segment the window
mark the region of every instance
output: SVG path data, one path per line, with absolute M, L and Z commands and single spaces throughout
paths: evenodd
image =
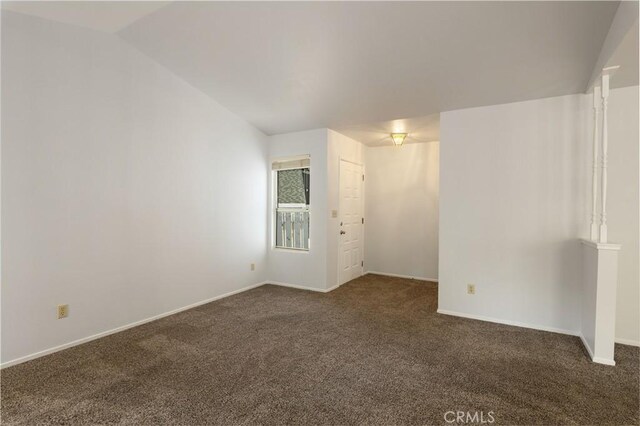
M 301 159 L 275 162 L 273 165 L 275 184 L 275 247 L 299 250 L 309 250 L 310 186 L 310 159 L 306 157 Z

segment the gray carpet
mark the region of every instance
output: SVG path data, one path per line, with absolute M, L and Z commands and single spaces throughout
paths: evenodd
M 592 364 L 577 337 L 463 319 L 436 314 L 437 286 L 431 283 L 369 275 L 353 281 L 326 295 L 268 285 L 2 371 L 2 424 L 223 424 L 331 424 L 443 424 L 446 411 L 483 412 L 486 422 L 490 411 L 497 424 L 639 424 L 639 348 L 616 346 L 616 368 Z

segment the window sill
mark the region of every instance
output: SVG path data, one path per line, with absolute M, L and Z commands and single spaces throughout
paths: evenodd
M 272 250 L 279 252 L 294 253 L 303 254 L 307 254 L 311 251 L 307 249 L 293 249 L 291 248 L 275 247 L 276 246 L 272 247 Z

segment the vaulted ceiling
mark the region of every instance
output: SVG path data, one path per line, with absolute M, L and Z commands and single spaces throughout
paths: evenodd
M 455 109 L 577 93 L 584 90 L 617 7 L 617 3 L 606 2 L 222 2 L 176 2 L 136 22 L 119 33 L 126 40 L 268 134 L 323 127 L 337 127 L 432 114 Z
M 143 17 L 169 4 L 169 1 L 84 1 L 80 0 L 62 1 L 10 1 L 2 0 L 2 9 L 34 16 L 67 24 L 74 25 L 105 32 L 114 33 L 122 29 Z
M 584 92 L 619 2 L 482 2 L 176 2 L 139 13 L 130 25 L 119 29 L 127 19 L 115 19 L 109 27 L 125 40 L 266 133 L 271 134 L 324 127 L 366 132 L 365 124 L 410 117 L 432 116 L 443 111 Z M 437 123 L 431 117 L 424 122 Z

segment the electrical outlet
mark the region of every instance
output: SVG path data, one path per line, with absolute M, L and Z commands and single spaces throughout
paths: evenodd
M 250 267 L 251 271 L 255 271 L 255 263 L 251 263 Z
M 60 319 L 68 317 L 69 311 L 69 306 L 66 304 L 62 304 L 64 305 L 58 305 L 57 309 L 58 315 L 58 319 Z
M 467 293 L 471 295 L 474 295 L 475 293 L 475 284 L 467 284 Z

